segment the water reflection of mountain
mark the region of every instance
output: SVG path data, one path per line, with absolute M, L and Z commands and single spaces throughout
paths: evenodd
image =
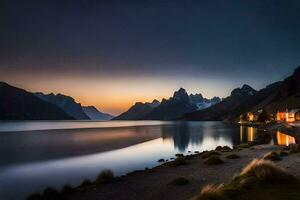
M 199 149 L 212 147 L 216 145 L 227 145 L 231 146 L 239 144 L 239 132 L 238 127 L 223 123 L 217 122 L 204 122 L 200 123 L 194 122 L 177 122 L 171 125 L 166 125 L 162 126 L 162 139 L 172 139 L 174 143 L 175 148 L 182 152 L 186 151 L 189 146 L 195 146 L 199 147 Z

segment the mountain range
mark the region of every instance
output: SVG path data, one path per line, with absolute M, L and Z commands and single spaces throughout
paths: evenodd
M 186 120 L 223 120 L 236 121 L 240 115 L 246 112 L 256 112 L 260 110 L 265 110 L 270 113 L 275 113 L 278 111 L 283 111 L 286 109 L 300 108 L 300 67 L 295 69 L 293 74 L 287 78 L 285 80 L 273 83 L 258 91 L 256 91 L 248 85 L 245 85 L 241 88 L 234 89 L 229 96 L 219 103 L 212 106 L 206 109 L 185 114 L 185 115 L 179 119 Z
M 32 93 L 25 90 L 10 85 L 4 82 L 0 82 L 0 120 L 91 120 L 110 120 L 113 116 L 106 113 L 102 113 L 93 106 L 89 106 L 85 107 L 75 101 L 72 97 L 61 94 L 54 94 Z
M 127 111 L 118 116 L 113 119 L 115 120 L 171 120 L 176 119 L 187 113 L 205 108 L 215 104 L 221 101 L 220 97 L 215 97 L 211 99 L 206 99 L 200 94 L 192 94 L 188 95 L 185 89 L 181 88 L 177 91 L 175 91 L 172 97 L 168 99 L 164 99 L 160 102 L 154 99 L 152 103 L 144 103 L 138 102 L 127 110 Z
M 137 102 L 125 112 L 116 117 L 99 111 L 93 106 L 83 106 L 75 101 L 72 97 L 61 94 L 54 94 L 32 93 L 22 89 L 15 87 L 0 81 L 0 120 L 71 120 L 75 119 L 80 120 L 141 120 L 223 120 L 236 121 L 240 115 L 249 111 L 254 112 L 261 110 L 265 110 L 270 113 L 275 113 L 280 110 L 300 108 L 300 67 L 297 67 L 293 74 L 282 81 L 273 83 L 258 91 L 246 84 L 239 88 L 234 89 L 228 97 L 221 99 L 217 96 L 210 99 L 205 98 L 200 94 L 188 94 L 185 89 L 181 88 L 174 92 L 173 96 L 168 99 L 162 99 L 162 101 L 154 100 L 149 103 L 145 103 Z
M 34 94 L 26 91 L 22 89 L 11 86 L 8 84 L 0 81 L 0 119 L 3 120 L 73 120 L 74 118 L 55 105 L 51 103 L 44 101 L 39 98 Z

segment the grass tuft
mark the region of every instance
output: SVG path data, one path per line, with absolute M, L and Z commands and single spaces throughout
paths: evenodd
M 172 166 L 177 166 L 186 165 L 187 163 L 186 159 L 183 157 L 178 157 L 172 162 Z
M 205 164 L 210 165 L 219 165 L 224 163 L 220 158 L 219 156 L 214 155 L 209 157 L 204 161 Z
M 223 191 L 223 187 L 225 187 L 221 184 L 222 185 L 208 185 L 203 188 L 200 193 L 196 198 L 196 200 L 221 200 L 225 199 L 224 196 Z
M 114 176 L 113 172 L 110 170 L 103 170 L 98 176 L 96 180 L 97 183 L 107 183 L 113 181 L 115 177 Z
M 283 169 L 277 166 L 272 162 L 267 160 L 259 160 L 255 159 L 244 168 L 240 174 L 240 176 L 248 177 L 251 176 L 259 180 L 260 181 L 271 183 L 289 183 L 293 182 L 297 179 L 296 178 L 289 174 Z
M 234 176 L 230 183 L 224 186 L 222 185 L 217 186 L 209 185 L 203 188 L 200 194 L 192 200 L 248 200 L 253 199 L 262 200 L 269 199 L 278 200 L 287 199 L 292 200 L 296 200 L 300 199 L 300 195 L 299 193 L 300 185 L 298 179 L 293 176 L 289 174 L 284 170 L 277 166 L 271 161 L 262 159 L 260 160 L 255 159 L 244 168 L 241 173 Z
M 232 151 L 232 149 L 228 146 L 217 146 L 215 150 L 217 151 L 226 152 Z
M 281 160 L 281 158 L 277 152 L 273 151 L 271 152 L 270 152 L 264 155 L 263 158 L 264 160 L 268 160 L 275 161 Z

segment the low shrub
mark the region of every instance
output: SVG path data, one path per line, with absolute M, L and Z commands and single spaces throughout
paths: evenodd
M 217 146 L 215 150 L 218 151 L 226 152 L 231 151 L 233 150 L 228 146 Z
M 240 176 L 251 176 L 261 181 L 273 183 L 289 183 L 293 182 L 297 179 L 296 178 L 289 174 L 283 169 L 277 166 L 272 162 L 267 160 L 259 160 L 255 159 L 244 168 L 240 174 Z
M 170 184 L 175 185 L 182 186 L 180 185 L 185 185 L 189 183 L 189 180 L 187 178 L 183 177 L 178 177 L 176 178 L 170 182 Z
M 263 158 L 264 160 L 268 160 L 275 161 L 281 160 L 281 158 L 277 152 L 273 151 L 271 152 L 270 152 L 264 155 Z
M 225 199 L 224 196 L 223 191 L 223 187 L 225 187 L 221 184 L 222 185 L 208 185 L 203 188 L 200 193 L 195 199 L 198 200 L 221 200 Z
M 240 156 L 236 154 L 230 154 L 226 156 L 226 158 L 231 159 L 236 159 L 240 158 Z
M 176 157 L 183 157 L 185 155 L 181 154 L 177 153 L 179 154 L 175 154 Z
M 91 185 L 92 183 L 89 179 L 85 179 L 80 185 L 79 187 L 86 187 Z
M 159 159 L 158 162 L 165 162 L 165 159 Z
M 103 170 L 98 176 L 96 180 L 97 183 L 107 183 L 112 181 L 113 179 L 114 181 L 114 175 L 112 171 L 110 170 Z
M 183 157 L 178 157 L 172 162 L 172 166 L 177 166 L 186 165 L 187 163 L 186 159 Z
M 219 156 L 215 155 L 208 157 L 204 162 L 205 164 L 210 165 L 218 165 L 224 163 L 220 158 Z
M 259 200 L 270 199 L 285 199 L 298 200 L 300 196 L 299 193 L 300 185 L 298 179 L 289 174 L 284 170 L 277 166 L 271 161 L 262 159 L 260 160 L 255 159 L 245 167 L 243 169 L 241 173 L 234 176 L 230 183 L 226 185 L 217 185 L 219 186 L 209 185 L 204 187 L 200 193 L 192 200 L 244 200 L 255 199 Z

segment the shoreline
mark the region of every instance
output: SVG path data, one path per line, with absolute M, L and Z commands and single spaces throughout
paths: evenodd
M 74 188 L 68 192 L 62 192 L 59 199 L 67 200 L 100 199 L 122 199 L 127 200 L 146 199 L 188 199 L 193 197 L 204 185 L 213 183 L 214 184 L 227 183 L 235 173 L 239 172 L 242 168 L 252 160 L 256 158 L 260 158 L 267 153 L 271 151 L 278 151 L 283 149 L 285 147 L 270 145 L 256 145 L 242 148 L 236 148 L 230 151 L 217 151 L 221 154 L 220 157 L 224 163 L 219 165 L 207 165 L 202 157 L 207 152 L 196 153 L 196 154 L 183 156 L 187 163 L 182 165 L 174 166 L 173 164 L 175 161 L 166 162 L 156 167 L 149 169 L 133 171 L 123 176 L 117 177 L 105 184 L 86 181 L 79 186 Z M 188 180 L 189 183 L 181 186 L 172 184 L 172 181 L 182 176 Z M 241 158 L 235 159 L 230 159 L 226 157 L 231 154 L 236 154 Z
M 253 159 L 260 158 L 267 153 L 271 151 L 279 151 L 285 148 L 282 146 L 266 144 L 257 144 L 257 142 L 252 142 L 235 148 L 231 151 L 227 151 L 221 152 L 220 158 L 224 161 L 224 164 L 213 166 L 215 165 L 206 165 L 202 156 L 207 151 L 201 152 L 194 152 L 189 155 L 177 155 L 177 157 L 181 157 L 185 159 L 187 163 L 180 166 L 171 166 L 176 161 L 170 161 L 170 158 L 165 158 L 160 161 L 162 164 L 150 169 L 146 168 L 143 170 L 136 170 L 119 177 L 115 177 L 110 181 L 104 184 L 93 181 L 85 180 L 81 185 L 74 188 L 69 187 L 69 191 L 67 193 L 64 188 L 61 192 L 54 190 L 60 197 L 59 199 L 67 200 L 96 199 L 101 196 L 101 199 L 127 199 L 150 199 L 187 199 L 191 198 L 206 184 L 214 184 L 227 183 L 235 173 L 237 173 L 247 164 Z M 261 136 L 273 134 L 278 128 L 290 128 L 282 123 L 278 123 L 274 124 L 260 124 L 255 126 L 251 126 L 263 130 Z M 171 183 L 180 178 L 187 178 L 188 184 L 181 186 L 177 186 Z M 229 159 L 226 157 L 230 154 L 237 154 L 240 159 Z M 128 196 L 128 192 L 134 194 L 134 196 Z M 220 173 L 226 171 L 226 174 Z M 174 197 L 173 193 L 177 194 Z M 245 125 L 250 126 L 250 124 Z

